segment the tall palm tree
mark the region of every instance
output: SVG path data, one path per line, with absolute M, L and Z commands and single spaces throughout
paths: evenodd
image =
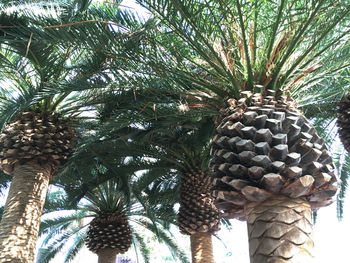
M 74 120 L 88 103 L 87 97 L 76 91 L 79 83 L 84 83 L 88 88 L 96 69 L 89 60 L 85 60 L 84 50 L 75 50 L 37 40 L 31 34 L 25 35 L 17 31 L 17 27 L 24 26 L 28 28 L 34 27 L 31 15 L 36 14 L 38 5 L 27 6 L 23 16 L 13 13 L 2 6 L 1 18 L 3 26 L 1 30 L 1 48 L 0 52 L 1 74 L 1 95 L 0 110 L 1 114 L 0 123 L 2 130 L 0 141 L 0 167 L 6 173 L 12 175 L 12 181 L 0 227 L 0 262 L 33 262 L 41 215 L 49 182 L 55 175 L 60 166 L 66 162 L 73 150 L 74 130 Z M 79 62 L 91 66 L 86 69 L 77 70 L 74 65 Z M 51 5 L 39 6 L 47 11 L 51 10 Z M 28 42 L 20 41 L 24 37 L 30 38 Z M 57 13 L 65 11 L 56 6 Z
M 169 89 L 173 92 L 181 92 L 190 110 L 209 106 L 217 109 L 216 134 L 213 139 L 211 168 L 216 179 L 214 193 L 217 197 L 217 206 L 234 217 L 245 218 L 248 224 L 251 262 L 265 262 L 279 260 L 285 262 L 309 261 L 313 251 L 311 210 L 328 205 L 337 191 L 336 178 L 331 157 L 323 140 L 316 133 L 311 123 L 305 118 L 292 97 L 316 83 L 323 78 L 334 78 L 345 65 L 349 54 L 341 51 L 346 48 L 349 32 L 347 22 L 350 12 L 349 1 L 276 1 L 272 2 L 254 1 L 214 1 L 140 0 L 139 2 L 154 13 L 159 22 L 154 34 L 150 32 L 143 45 L 144 53 L 130 58 L 146 64 L 161 77 L 168 79 Z

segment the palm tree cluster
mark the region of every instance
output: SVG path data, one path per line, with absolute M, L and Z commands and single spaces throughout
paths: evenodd
M 310 261 L 313 257 L 312 225 L 314 212 L 336 200 L 340 218 L 349 174 L 350 117 L 349 66 L 350 0 L 283 0 L 275 1 L 245 0 L 136 0 L 145 13 L 126 7 L 122 1 L 53 0 L 49 1 L 3 1 L 0 5 L 0 166 L 0 190 L 10 186 L 5 206 L 1 208 L 0 239 L 0 262 L 48 262 L 61 252 L 65 254 L 64 262 L 72 261 L 84 246 L 98 255 L 98 262 L 115 262 L 118 254 L 125 253 L 132 247 L 143 256 L 144 262 L 152 262 L 145 232 L 167 245 L 174 259 L 188 263 L 186 254 L 174 238 L 172 231 L 177 227 L 182 234 L 190 236 L 192 263 L 214 263 L 212 238 L 220 229 L 220 223 L 229 224 L 229 218 L 247 221 L 250 259 L 251 263 L 274 262 L 298 263 Z M 337 144 L 338 132 L 346 150 Z M 38 244 L 39 235 L 44 242 Z

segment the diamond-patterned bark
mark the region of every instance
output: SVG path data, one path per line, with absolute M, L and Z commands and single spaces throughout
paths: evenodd
M 211 178 L 203 172 L 184 173 L 181 179 L 180 196 L 180 207 L 178 217 L 178 222 L 181 233 L 191 235 L 200 232 L 206 232 L 213 233 L 219 230 L 220 226 L 220 214 L 214 204 L 214 199 L 210 191 L 212 184 Z
M 223 116 L 216 130 L 216 135 L 213 139 L 211 167 L 215 177 L 214 184 L 214 194 L 217 198 L 216 203 L 217 207 L 225 211 L 225 216 L 233 218 L 244 218 L 243 207 L 248 202 L 262 202 L 276 195 L 283 195 L 293 198 L 305 197 L 310 203 L 313 209 L 329 204 L 337 190 L 336 182 L 337 182 L 331 157 L 322 138 L 317 135 L 314 127 L 297 109 L 295 103 L 287 97 L 274 98 L 274 96 L 268 96 L 244 94 L 248 97 L 238 100 L 230 100 L 231 106 L 223 111 Z
M 53 168 L 57 168 L 65 162 L 72 153 L 72 140 L 74 136 L 73 132 L 67 125 L 65 121 L 61 120 L 54 116 L 47 116 L 33 112 L 25 112 L 20 115 L 12 122 L 4 128 L 0 137 L 0 168 L 6 173 L 11 174 L 16 163 L 23 164 L 29 161 L 35 160 L 40 164 L 51 164 Z
M 350 149 L 350 95 L 348 95 L 339 103 L 337 113 L 338 114 L 337 119 L 338 130 L 339 136 L 345 148 L 349 153 Z
M 245 212 L 248 226 L 249 248 L 251 263 L 272 262 L 298 263 L 309 262 L 313 257 L 313 251 L 314 245 L 312 239 L 312 217 L 309 202 L 304 198 L 291 198 L 284 196 L 273 196 L 273 197 L 261 203 L 251 202 L 245 206 Z
M 107 214 L 101 215 L 93 219 L 90 223 L 89 228 L 87 233 L 86 244 L 89 249 L 93 252 L 97 254 L 101 251 L 105 249 L 113 249 L 115 253 L 123 253 L 127 251 L 130 247 L 132 243 L 132 233 L 126 217 L 120 214 L 115 214 Z

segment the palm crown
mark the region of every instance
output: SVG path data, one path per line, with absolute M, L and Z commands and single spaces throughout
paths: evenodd
M 282 1 L 271 3 L 260 1 L 231 1 L 227 2 L 215 1 L 208 3 L 201 1 L 150 1 L 137 1 L 156 12 L 155 18 L 166 23 L 167 28 L 160 29 L 165 33 L 151 40 L 152 49 L 159 51 L 163 55 L 158 57 L 164 60 L 157 64 L 156 57 L 148 58 L 152 67 L 157 69 L 162 68 L 175 76 L 192 81 L 194 88 L 201 87 L 220 94 L 228 93 L 237 96 L 241 90 L 253 90 L 255 85 L 261 85 L 265 88 L 287 90 L 305 87 L 313 83 L 312 73 L 319 78 L 320 76 L 341 68 L 345 65 L 345 58 L 341 52 L 347 44 L 348 27 L 345 21 L 349 14 L 349 7 L 343 2 L 320 1 L 316 2 L 302 1 Z M 188 65 L 197 68 L 196 72 L 190 72 Z M 176 67 L 165 61 L 173 61 Z

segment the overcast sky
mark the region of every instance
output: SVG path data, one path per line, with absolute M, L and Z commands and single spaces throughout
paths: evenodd
M 315 254 L 315 263 L 325 263 L 334 262 L 345 263 L 349 258 L 349 245 L 348 238 L 350 235 L 350 202 L 345 202 L 345 211 L 343 220 L 339 222 L 336 216 L 336 205 L 334 204 L 328 207 L 319 210 L 316 224 L 314 228 Z M 222 241 L 214 238 L 214 254 L 216 263 L 249 263 L 248 244 L 246 223 L 236 220 L 232 220 L 232 230 L 228 231 L 223 227 L 219 234 Z M 76 258 L 72 263 L 93 263 L 97 262 L 97 256 L 86 249 L 84 249 Z M 158 247 L 158 249 L 156 244 L 152 254 L 157 255 L 161 254 L 165 255 L 169 252 L 163 247 Z M 189 239 L 180 237 L 178 244 L 184 244 L 184 248 L 189 248 Z M 50 263 L 62 263 L 61 258 L 58 257 Z M 152 263 L 162 263 L 159 258 L 155 261 L 151 260 Z M 131 253 L 129 255 L 132 259 L 135 255 Z

